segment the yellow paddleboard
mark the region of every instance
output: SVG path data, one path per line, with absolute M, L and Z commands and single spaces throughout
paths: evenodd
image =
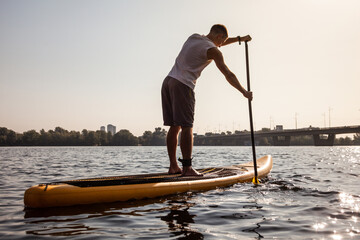
M 134 199 L 152 198 L 167 195 L 190 191 L 199 191 L 213 189 L 217 187 L 225 187 L 240 182 L 251 182 L 254 176 L 253 162 L 225 167 L 207 168 L 198 170 L 204 176 L 194 177 L 188 177 L 178 174 L 170 175 L 166 173 L 148 174 L 124 176 L 99 178 L 85 179 L 49 183 L 36 185 L 26 190 L 24 196 L 24 203 L 26 207 L 33 208 L 41 208 L 62 206 L 66 206 L 123 201 Z M 264 177 L 272 170 L 272 157 L 268 155 L 257 160 L 257 170 L 259 179 Z

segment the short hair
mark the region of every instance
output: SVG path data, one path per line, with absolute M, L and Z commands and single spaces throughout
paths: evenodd
M 225 38 L 226 37 L 227 38 L 228 37 L 228 33 L 226 27 L 224 25 L 218 24 L 216 24 L 212 26 L 210 32 L 216 34 L 223 34 Z

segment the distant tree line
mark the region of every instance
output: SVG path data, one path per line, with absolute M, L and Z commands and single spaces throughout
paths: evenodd
M 123 129 L 113 135 L 112 133 L 98 130 L 96 131 L 90 131 L 85 129 L 80 132 L 76 131 L 69 131 L 57 126 L 54 130 L 45 131 L 43 128 L 40 132 L 31 130 L 21 133 L 17 133 L 4 127 L 0 127 L 0 146 L 135 146 L 139 145 L 146 146 L 165 146 L 167 131 L 159 127 L 153 131 L 145 131 L 142 136 L 137 137 L 132 134 L 129 130 Z M 335 139 L 334 145 L 360 145 L 360 133 L 356 133 L 352 139 L 348 137 Z M 300 146 L 313 145 L 313 140 L 312 136 L 299 136 L 291 138 L 291 145 L 293 146 L 297 145 Z M 256 137 L 257 144 L 261 146 L 270 146 L 274 144 L 271 138 L 262 137 L 260 138 Z M 233 135 L 230 131 L 219 134 L 222 135 Z M 209 145 L 222 145 L 225 143 L 214 142 Z M 220 135 L 208 132 L 204 136 Z M 242 133 L 235 130 L 235 134 Z M 194 145 L 197 145 L 196 140 Z
M 360 133 L 356 133 L 353 137 L 353 139 L 352 139 L 349 137 L 348 136 L 344 138 L 343 137 L 339 138 L 336 138 L 334 144 L 335 145 L 360 145 Z
M 0 146 L 135 146 L 139 145 L 150 146 L 157 146 L 166 145 L 166 138 L 167 132 L 161 128 L 155 128 L 155 132 L 145 131 L 143 135 L 139 137 L 134 136 L 129 130 L 123 129 L 113 135 L 112 133 L 98 130 L 99 131 L 90 131 L 85 129 L 80 132 L 76 131 L 69 131 L 57 126 L 54 130 L 45 131 L 43 128 L 40 132 L 33 130 L 26 131 L 20 134 L 8 129 L 4 127 L 0 127 Z

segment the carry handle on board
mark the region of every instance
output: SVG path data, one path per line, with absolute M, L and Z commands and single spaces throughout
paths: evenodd
M 254 173 L 254 177 L 252 181 L 253 183 L 254 184 L 259 184 L 257 169 L 256 155 L 255 146 L 254 131 L 253 126 L 252 107 L 251 101 L 252 100 L 248 99 L 249 113 L 250 122 L 251 134 L 252 147 L 253 157 Z M 247 82 L 247 90 L 250 91 L 250 77 L 249 68 L 248 49 L 248 41 L 245 41 L 245 46 L 246 64 Z

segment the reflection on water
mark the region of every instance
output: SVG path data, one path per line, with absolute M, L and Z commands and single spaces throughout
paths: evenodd
M 167 161 L 166 149 L 161 147 L 131 147 L 65 148 L 0 148 L 0 189 L 2 197 L 0 201 L 0 238 L 9 239 L 56 237 L 79 239 L 247 239 L 360 239 L 360 193 L 358 184 L 360 173 L 360 147 L 285 147 L 258 147 L 258 156 L 272 154 L 274 161 L 274 168 L 270 176 L 257 187 L 251 184 L 237 184 L 231 187 L 196 193 L 187 193 L 159 198 L 127 202 L 44 209 L 24 209 L 22 197 L 25 189 L 37 183 L 68 179 L 144 173 L 166 171 Z M 251 149 L 240 147 L 198 147 L 194 152 L 196 167 L 223 166 L 251 160 Z
M 168 203 L 170 208 L 170 212 L 168 212 L 165 216 L 161 216 L 160 219 L 166 222 L 170 233 L 177 237 L 182 236 L 182 237 L 178 239 L 202 239 L 205 237 L 200 232 L 196 230 L 191 228 L 191 224 L 196 222 L 194 220 L 195 214 L 189 214 L 189 210 L 195 203 L 189 203 L 185 201 L 170 201 Z
M 87 205 L 83 205 L 71 207 L 64 207 L 41 209 L 24 209 L 24 218 L 29 219 L 26 224 L 33 224 L 35 229 L 25 232 L 28 234 L 40 236 L 70 236 L 93 233 L 100 228 L 75 223 L 80 221 L 89 220 L 93 218 L 115 217 L 120 216 L 124 217 L 129 216 L 142 216 L 149 212 L 162 213 L 165 215 L 159 214 L 156 218 L 160 219 L 167 224 L 169 233 L 177 237 L 182 236 L 178 239 L 204 239 L 203 235 L 190 225 L 195 223 L 194 218 L 197 215 L 189 213 L 190 208 L 196 204 L 191 202 L 192 193 L 186 193 L 179 196 L 169 196 L 165 198 L 147 199 L 136 201 Z M 155 208 L 160 205 L 164 207 Z

